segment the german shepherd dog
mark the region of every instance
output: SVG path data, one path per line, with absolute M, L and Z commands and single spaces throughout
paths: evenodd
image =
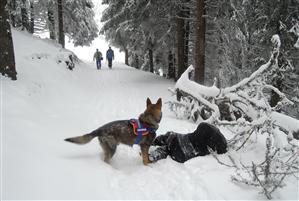
M 81 136 L 64 139 L 66 141 L 78 144 L 85 144 L 91 141 L 93 138 L 98 137 L 99 142 L 104 152 L 104 162 L 109 163 L 115 152 L 117 147 L 120 143 L 125 144 L 131 146 L 136 142 L 137 135 L 134 134 L 134 129 L 130 124 L 130 120 L 118 120 L 106 124 L 102 126 L 88 134 Z M 148 97 L 146 102 L 147 106 L 146 109 L 139 117 L 140 122 L 154 129 L 158 129 L 162 116 L 161 108 L 162 106 L 162 100 L 160 97 L 154 105 Z M 150 162 L 149 159 L 149 153 L 148 155 L 149 148 L 155 138 L 156 133 L 151 133 L 142 137 L 139 144 L 141 148 L 141 152 L 143 160 L 143 164 L 146 165 Z

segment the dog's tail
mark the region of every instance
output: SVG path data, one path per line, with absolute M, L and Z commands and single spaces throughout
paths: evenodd
M 96 135 L 95 135 L 92 133 L 88 134 L 86 134 L 82 136 L 74 137 L 65 139 L 65 141 L 66 141 L 78 144 L 86 144 L 92 140 L 94 138 L 98 136 Z

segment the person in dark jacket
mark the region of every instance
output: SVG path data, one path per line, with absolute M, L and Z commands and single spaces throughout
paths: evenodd
M 112 60 L 114 60 L 114 52 L 111 48 L 110 46 L 106 53 L 106 58 L 108 61 L 108 66 L 111 70 L 112 66 Z
M 152 145 L 155 146 L 160 146 L 150 153 L 150 158 L 151 162 L 155 162 L 161 159 L 165 158 L 169 155 L 172 159 L 178 162 L 183 163 L 188 160 L 195 157 L 200 156 L 204 156 L 209 154 L 208 146 L 219 154 L 227 153 L 227 142 L 225 138 L 218 128 L 210 124 L 206 123 L 200 123 L 195 131 L 191 133 L 187 134 L 183 134 L 172 132 L 168 132 L 155 138 Z

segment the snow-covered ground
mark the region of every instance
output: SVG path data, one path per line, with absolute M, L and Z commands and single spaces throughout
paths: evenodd
M 243 185 L 232 183 L 230 177 L 233 170 L 225 166 L 220 165 L 212 156 L 198 157 L 190 160 L 183 164 L 178 163 L 169 158 L 147 166 L 143 166 L 138 146 L 130 147 L 120 144 L 110 166 L 102 161 L 102 151 L 96 139 L 85 146 L 80 146 L 65 142 L 63 138 L 84 134 L 110 121 L 137 117 L 145 108 L 147 96 L 156 101 L 160 96 L 163 100 L 163 118 L 157 133 L 161 134 L 171 130 L 184 133 L 193 131 L 197 125 L 178 119 L 168 110 L 166 102 L 170 99 L 170 94 L 167 89 L 173 87 L 175 83 L 150 73 L 139 71 L 120 63 L 115 63 L 111 71 L 105 64 L 103 70 L 98 71 L 93 63 L 79 63 L 72 72 L 62 63 L 58 64 L 57 59 L 62 53 L 58 46 L 54 45 L 49 41 L 35 38 L 25 33 L 13 31 L 18 77 L 17 82 L 1 77 L 1 198 L 5 200 L 17 199 L 28 200 L 104 199 L 195 199 L 228 200 L 235 199 L 250 200 L 265 199 L 256 189 Z M 288 179 L 286 187 L 277 191 L 273 195 L 275 199 L 298 200 L 298 184 L 296 180 Z M 248 154 L 248 161 L 263 156 L 263 152 L 258 148 Z M 227 138 L 231 135 L 228 131 L 223 130 Z M 226 156 L 221 154 L 220 159 L 226 160 Z M 262 143 L 255 144 L 262 147 Z

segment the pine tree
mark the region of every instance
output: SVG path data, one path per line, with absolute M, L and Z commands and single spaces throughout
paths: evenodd
M 168 72 L 167 77 L 170 79 L 175 79 L 175 59 L 174 61 L 175 56 L 172 51 L 169 51 L 168 56 Z
M 177 14 L 176 21 L 176 44 L 177 42 L 176 49 L 177 49 L 176 52 L 177 70 L 177 78 L 179 78 L 184 72 L 187 68 L 184 58 L 185 58 L 185 51 L 184 53 L 185 47 L 185 26 L 184 13 L 183 8 L 180 8 Z
M 56 35 L 55 22 L 54 7 L 54 3 L 53 1 L 49 1 L 46 7 L 47 7 L 47 20 L 49 32 L 49 36 L 51 38 L 49 39 L 56 40 Z
M 30 30 L 29 23 L 28 11 L 27 4 L 27 0 L 21 0 L 22 4 L 21 2 L 21 12 L 22 26 L 22 30 L 26 30 L 28 31 Z
M 7 5 L 10 13 L 10 17 L 12 26 L 15 27 L 17 26 L 16 14 L 15 13 L 17 7 L 17 3 L 16 1 L 18 0 L 10 0 Z
M 7 0 L 8 5 L 8 9 L 10 18 L 11 24 L 13 27 L 21 27 L 22 30 L 25 30 L 31 33 L 35 32 L 34 31 L 34 5 L 37 0 Z
M 15 27 L 21 27 L 23 31 L 29 27 L 28 14 L 28 4 L 27 0 L 7 0 L 7 5 L 9 14 L 11 21 L 12 26 Z
M 15 66 L 15 62 L 13 44 L 12 35 L 10 26 L 9 21 L 9 16 L 8 12 L 6 8 L 7 2 L 6 0 L 1 0 L 0 5 L 0 62 L 0 71 L 3 76 L 7 76 L 11 78 L 12 80 L 16 80 L 17 79 L 16 74 L 17 74 Z
M 195 55 L 194 62 L 195 60 L 194 67 L 195 70 L 194 75 L 194 80 L 195 82 L 203 84 L 205 80 L 205 16 L 204 18 L 205 13 L 204 8 L 205 10 L 205 5 L 204 0 L 197 0 L 197 7 L 196 5 L 197 11 L 197 18 L 196 34 L 195 51 Z
M 57 0 L 58 12 L 58 40 L 60 45 L 61 43 L 62 48 L 66 47 L 65 46 L 65 39 L 64 28 L 63 11 L 63 7 L 62 0 Z
M 94 18 L 93 3 L 89 0 L 69 0 L 65 2 L 64 11 L 64 17 L 63 17 L 65 33 L 66 34 L 73 40 L 75 46 L 79 46 L 90 45 L 93 40 L 98 36 L 98 30 L 97 25 Z
M 34 0 L 30 0 L 30 19 L 29 32 L 33 34 L 34 32 L 34 22 L 35 18 L 34 13 Z
M 104 12 L 102 18 L 102 22 L 105 22 L 100 32 L 105 34 L 106 38 L 110 43 L 124 51 L 127 49 L 129 50 L 129 62 L 136 67 L 153 72 L 157 72 L 158 68 L 163 68 L 163 72 L 167 72 L 168 58 L 168 51 L 174 52 L 174 39 L 175 23 L 174 18 L 175 8 L 175 2 L 171 1 L 151 1 L 147 0 L 133 1 L 123 1 L 107 0 L 102 2 L 109 5 Z M 120 42 L 119 37 L 120 35 L 124 42 Z

